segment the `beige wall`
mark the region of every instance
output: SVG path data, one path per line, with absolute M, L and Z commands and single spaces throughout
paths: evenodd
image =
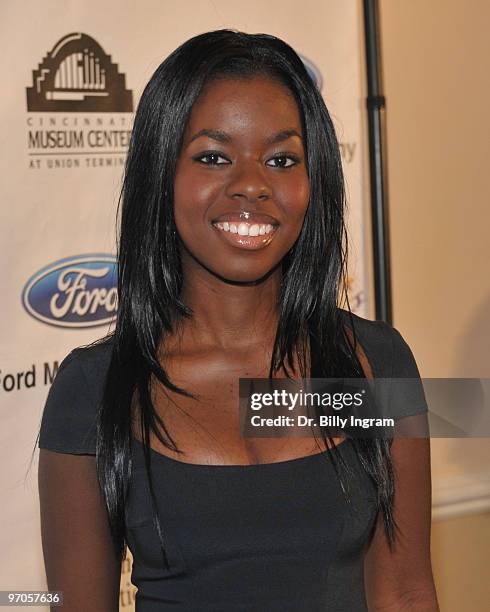
M 439 604 L 442 612 L 487 612 L 489 608 L 490 597 L 489 562 L 490 538 L 490 513 L 487 513 L 461 517 L 435 522 L 432 531 L 432 553 L 434 576 L 438 591 Z
M 490 285 L 489 281 L 490 179 L 490 83 L 488 59 L 490 55 L 490 2 L 482 0 L 380 0 L 384 86 L 387 102 L 387 135 L 392 256 L 394 326 L 399 329 L 412 347 L 422 375 L 426 377 L 490 377 Z M 460 440 L 432 439 L 433 494 L 442 518 L 433 525 L 433 556 L 434 570 L 443 612 L 487 610 L 490 599 L 488 588 L 488 565 L 490 554 L 490 446 L 488 438 Z M 450 512 L 458 518 L 444 519 Z

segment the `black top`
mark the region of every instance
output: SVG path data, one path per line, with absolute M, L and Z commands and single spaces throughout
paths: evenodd
M 364 555 L 376 518 L 376 492 L 374 484 L 363 470 L 350 438 L 337 447 L 354 469 L 353 483 L 349 482 L 350 504 L 346 501 L 327 451 L 297 459 L 254 465 L 202 465 L 185 463 L 151 450 L 155 491 L 170 569 L 166 569 L 162 562 L 158 536 L 153 526 L 151 506 L 141 443 L 133 438 L 133 468 L 126 520 L 128 545 L 133 555 L 132 582 L 137 587 L 136 612 L 149 612 L 171 609 L 222 612 L 257 612 L 316 611 L 355 612 L 367 611 L 363 572 Z M 41 424 L 39 447 L 62 453 L 95 455 L 95 411 L 102 392 L 104 373 L 109 364 L 111 343 L 84 349 L 75 349 L 62 361 L 48 395 Z M 411 350 L 398 331 L 384 322 L 374 322 L 353 314 L 358 336 L 377 378 L 419 378 L 419 372 Z M 428 411 L 421 385 L 420 392 L 411 414 Z

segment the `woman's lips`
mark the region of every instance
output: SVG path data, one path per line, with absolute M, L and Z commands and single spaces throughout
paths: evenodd
M 277 221 L 274 225 L 270 223 L 257 223 L 257 218 L 252 220 L 242 221 L 213 221 L 212 226 L 227 243 L 239 248 L 251 250 L 256 250 L 267 246 L 272 240 L 275 235 L 278 226 Z
M 273 239 L 280 224 L 278 220 L 274 217 L 265 213 L 256 211 L 244 211 L 243 210 L 226 212 L 212 220 L 212 226 L 222 239 L 232 246 L 243 249 L 254 250 L 263 248 L 269 244 Z
M 245 211 L 231 211 L 222 214 L 217 217 L 212 219 L 213 224 L 218 222 L 222 223 L 225 222 L 238 224 L 242 222 L 249 224 L 256 224 L 260 225 L 262 224 L 279 225 L 279 221 L 274 217 L 268 214 L 261 212 L 253 211 L 255 212 Z

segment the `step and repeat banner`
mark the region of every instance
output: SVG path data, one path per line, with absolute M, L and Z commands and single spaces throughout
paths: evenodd
M 0 99 L 1 141 L 2 335 L 0 351 L 0 483 L 3 501 L 0 513 L 0 590 L 42 590 L 46 588 L 40 533 L 35 442 L 47 393 L 61 359 L 73 348 L 106 334 L 116 309 L 116 208 L 134 111 L 143 88 L 157 66 L 178 45 L 198 33 L 226 27 L 253 33 L 271 33 L 293 45 L 320 88 L 335 123 L 343 157 L 349 204 L 349 233 L 351 253 L 349 287 L 351 307 L 362 316 L 367 316 L 363 205 L 362 52 L 360 3 L 356 1 L 322 0 L 217 3 L 205 0 L 184 2 L 149 0 L 124 3 L 112 0 L 22 2 L 4 1 L 0 9 L 2 95 Z M 129 555 L 121 576 L 120 609 L 133 609 L 135 589 L 131 582 L 131 559 Z

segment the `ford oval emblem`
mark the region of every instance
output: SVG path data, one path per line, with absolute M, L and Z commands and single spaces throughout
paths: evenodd
M 323 86 L 323 79 L 320 71 L 311 60 L 302 55 L 299 55 L 309 75 L 313 81 L 316 85 L 318 90 L 321 91 Z
M 117 312 L 117 262 L 115 256 L 106 254 L 87 254 L 61 259 L 41 269 L 28 280 L 22 291 L 22 304 L 29 314 L 44 323 L 60 327 L 83 328 L 107 324 L 114 318 Z

